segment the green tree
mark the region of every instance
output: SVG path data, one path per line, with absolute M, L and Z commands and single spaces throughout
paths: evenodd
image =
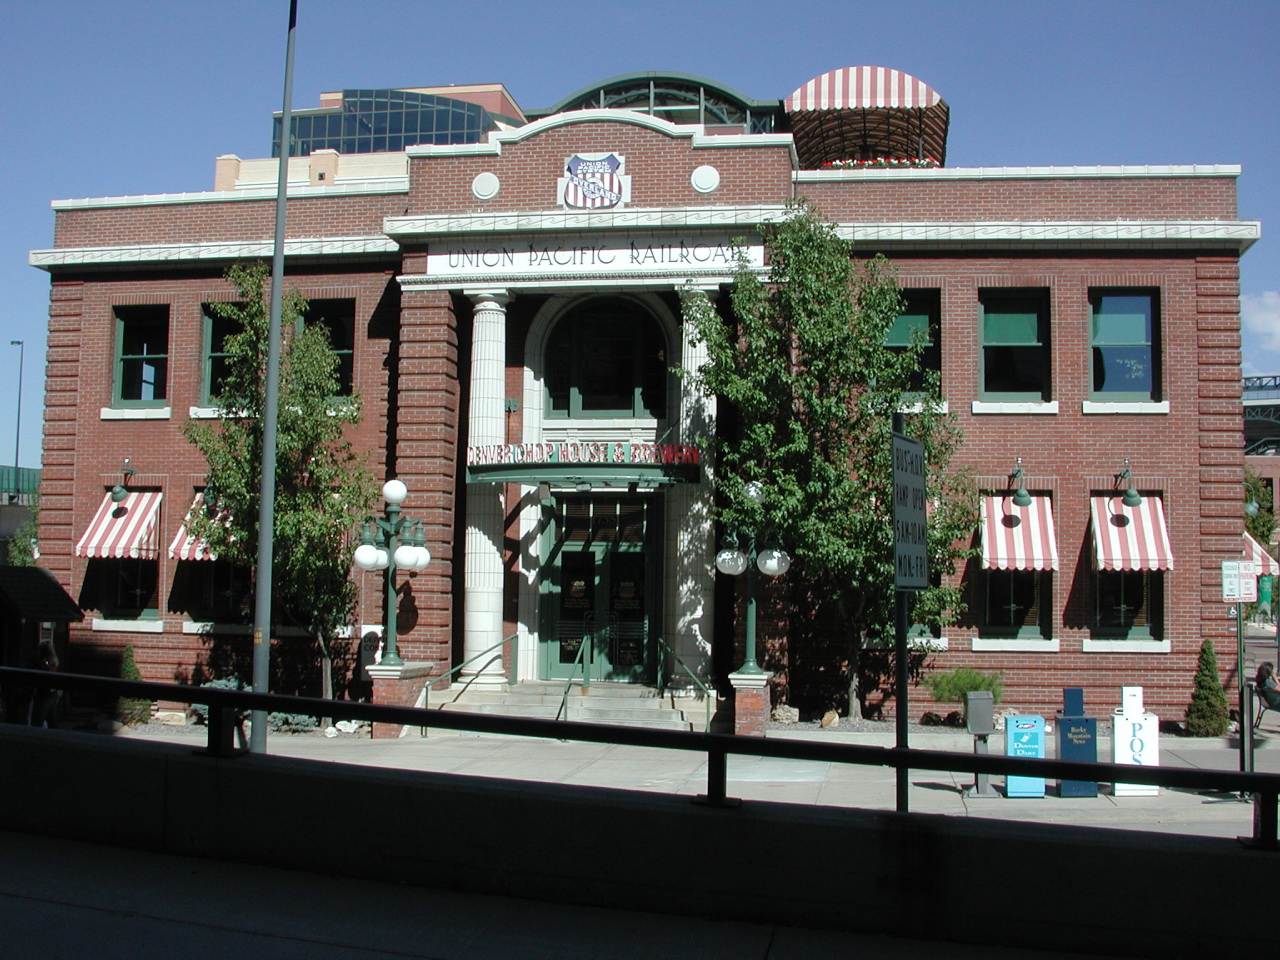
M 15 566 L 35 566 L 38 555 L 38 535 L 39 505 L 38 498 L 33 498 L 30 508 L 31 518 L 15 531 L 8 544 L 8 564 Z
M 300 322 L 308 306 L 296 290 L 284 296 L 277 432 L 277 484 L 274 515 L 273 620 L 304 627 L 317 642 L 322 665 L 322 695 L 333 697 L 333 639 L 351 621 L 356 589 L 349 576 L 353 546 L 351 532 L 373 503 L 373 476 L 344 436 L 344 427 L 359 422 L 362 407 L 358 395 L 339 396 L 338 362 L 324 324 Z M 266 357 L 269 321 L 267 269 L 258 262 L 231 266 L 226 277 L 238 292 L 238 302 L 210 304 L 214 313 L 238 330 L 224 341 L 229 363 L 214 402 L 220 416 L 214 420 L 188 420 L 185 436 L 198 447 L 208 463 L 206 510 L 191 518 L 189 532 L 208 541 L 215 556 L 252 569 L 257 559 Z
M 1252 467 L 1245 466 L 1245 496 L 1246 504 L 1257 504 L 1258 510 L 1251 516 L 1246 509 L 1245 523 L 1246 530 L 1264 549 L 1268 549 L 1276 526 L 1272 492 L 1265 482 Z
M 1200 737 L 1220 737 L 1226 734 L 1229 726 L 1229 708 L 1227 698 L 1219 677 L 1216 655 L 1211 641 L 1206 638 L 1202 643 L 1200 651 L 1191 702 L 1186 711 L 1186 721 L 1187 731 L 1190 735 Z
M 886 334 L 905 306 L 890 263 L 881 256 L 855 262 L 851 246 L 806 203 L 796 202 L 784 220 L 763 231 L 769 266 L 766 283 L 740 253 L 730 300 L 731 316 L 722 316 L 704 295 L 691 289 L 683 295 L 683 313 L 696 338 L 706 343 L 710 360 L 700 371 L 686 371 L 707 394 L 719 397 L 721 413 L 738 426 L 719 440 L 717 455 L 718 516 L 726 531 L 760 531 L 781 541 L 794 558 L 790 585 L 799 604 L 831 604 L 847 652 L 847 681 L 854 686 L 861 640 L 892 641 L 894 628 L 891 432 L 894 411 L 906 411 L 906 434 L 924 442 L 929 474 L 929 562 L 935 585 L 915 598 L 915 622 L 936 627 L 951 621 L 962 606 L 958 588 L 940 582 L 970 550 L 956 546 L 976 525 L 976 490 L 968 475 L 949 466 L 963 438 L 953 416 L 942 410 L 939 374 L 929 370 L 915 387 L 925 338 L 900 351 L 886 347 Z M 752 480 L 764 485 L 760 503 L 745 492 Z

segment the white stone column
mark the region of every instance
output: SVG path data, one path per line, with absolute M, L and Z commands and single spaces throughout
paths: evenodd
M 466 495 L 466 528 L 464 552 L 464 662 L 477 656 L 503 639 L 503 521 L 502 485 L 494 483 L 468 484 Z M 506 350 L 506 304 L 511 298 L 505 289 L 465 290 L 473 303 L 473 339 L 470 372 L 469 446 L 506 443 L 505 408 Z M 499 649 L 462 669 L 463 681 L 482 684 L 506 682 Z
M 673 484 L 667 495 L 667 572 L 666 635 L 675 653 L 700 677 L 710 677 L 715 583 L 714 556 L 714 475 L 711 446 L 715 433 L 716 412 L 715 399 L 706 397 L 687 377 L 679 379 L 679 443 L 698 445 L 703 449 L 702 484 Z M 696 372 L 708 359 L 706 344 L 693 345 L 688 326 L 681 326 L 681 368 Z M 685 676 L 679 669 L 670 676 L 676 686 L 684 686 Z M 718 288 L 705 291 L 714 302 Z

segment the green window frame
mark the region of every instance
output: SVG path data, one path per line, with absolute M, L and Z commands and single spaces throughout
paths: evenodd
M 1051 636 L 1052 588 L 1052 572 L 1041 570 L 1007 570 L 989 569 L 983 571 L 983 621 L 981 632 L 984 637 L 1031 639 L 1043 639 Z
M 1101 570 L 1094 573 L 1094 588 L 1093 633 L 1095 637 L 1107 639 L 1163 639 L 1164 576 L 1162 571 L 1135 570 L 1129 571 Z
M 118 306 L 114 308 L 115 338 L 115 358 L 113 384 L 113 405 L 120 407 L 163 407 L 167 405 L 168 395 L 169 305 Z
M 905 304 L 903 310 L 886 331 L 885 346 L 893 352 L 902 352 L 912 345 L 914 338 L 920 337 L 923 348 L 920 355 L 918 368 L 911 374 L 910 389 L 916 392 L 923 391 L 926 372 L 941 373 L 940 317 L 941 313 L 941 291 L 936 289 L 910 289 L 901 291 Z
M 355 314 L 356 300 L 349 298 L 311 299 L 301 319 L 305 324 L 321 324 L 328 330 L 331 348 L 338 358 L 337 375 L 339 386 L 336 396 L 351 396 L 354 390 L 355 326 Z
M 241 326 L 239 322 L 231 318 L 219 316 L 207 303 L 204 307 L 204 359 L 202 377 L 202 397 L 205 403 L 212 403 L 216 401 L 228 372 L 230 361 L 230 355 L 225 345 L 228 338 L 240 332 Z
M 1014 290 L 985 290 L 980 292 L 980 397 L 988 401 L 1034 402 L 1050 400 L 1052 395 L 1049 308 L 1048 290 L 1018 289 Z
M 667 341 L 660 323 L 635 303 L 617 298 L 601 298 L 573 310 L 558 322 L 548 339 L 545 355 L 546 416 L 553 419 L 589 419 L 666 418 L 669 370 Z
M 1091 366 L 1090 398 L 1099 401 L 1160 401 L 1161 395 L 1159 291 L 1147 289 L 1101 288 L 1090 290 L 1091 315 L 1090 320 Z

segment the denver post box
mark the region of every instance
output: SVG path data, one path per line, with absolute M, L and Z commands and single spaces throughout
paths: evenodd
M 1043 758 L 1045 753 L 1045 719 L 1039 716 L 1011 716 L 1006 719 L 1005 729 L 1006 737 L 1006 755 L 1012 757 L 1028 757 Z M 1011 776 L 1006 777 L 1006 797 L 1045 797 L 1045 780 L 1041 777 Z

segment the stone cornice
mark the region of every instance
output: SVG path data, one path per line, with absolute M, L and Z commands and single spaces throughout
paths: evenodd
M 125 207 L 273 200 L 276 196 L 276 186 L 232 190 L 57 200 L 51 202 L 52 210 L 62 211 Z M 407 176 L 379 181 L 345 183 L 322 186 L 311 186 L 303 182 L 290 183 L 287 188 L 287 197 L 296 199 L 407 193 L 409 185 Z
M 575 231 L 682 228 L 709 229 L 743 228 L 782 220 L 787 210 L 781 204 L 749 207 L 724 206 L 695 208 L 635 208 L 589 212 L 551 211 L 392 217 L 384 220 L 384 229 L 388 236 L 403 239 L 424 238 L 462 234 L 506 234 Z
M 692 149 L 787 147 L 793 166 L 798 165 L 793 138 L 790 133 L 708 135 L 701 124 L 677 124 L 637 111 L 612 109 L 589 109 L 553 114 L 519 127 L 489 132 L 486 142 L 467 144 L 417 145 L 406 147 L 409 158 L 496 156 L 502 153 L 504 145 L 515 144 L 552 129 L 586 123 L 620 123 L 646 128 L 673 138 L 690 139 Z
M 1050 166 L 899 168 L 870 167 L 795 171 L 792 179 L 798 183 L 814 183 L 877 180 L 996 180 L 1019 179 L 1095 179 L 1140 178 L 1238 177 L 1242 174 L 1240 165 L 1209 164 L 1205 165 L 1113 165 L 1091 166 Z
M 1180 220 L 1125 220 L 1121 221 L 1020 221 L 869 223 L 841 224 L 838 229 L 841 235 L 859 244 L 872 243 L 892 246 L 957 245 L 967 249 L 1010 246 L 1064 248 L 1078 247 L 1135 248 L 1144 249 L 1193 246 L 1226 247 L 1243 252 L 1261 237 L 1260 221 Z
M 32 251 L 29 256 L 29 265 L 44 269 L 75 266 L 233 260 L 272 257 L 274 243 L 268 239 L 203 243 L 187 243 L 85 248 L 60 248 Z M 384 236 L 346 238 L 305 238 L 285 240 L 285 255 L 292 257 L 315 256 L 361 256 L 373 254 L 396 254 L 400 248 L 395 241 Z

